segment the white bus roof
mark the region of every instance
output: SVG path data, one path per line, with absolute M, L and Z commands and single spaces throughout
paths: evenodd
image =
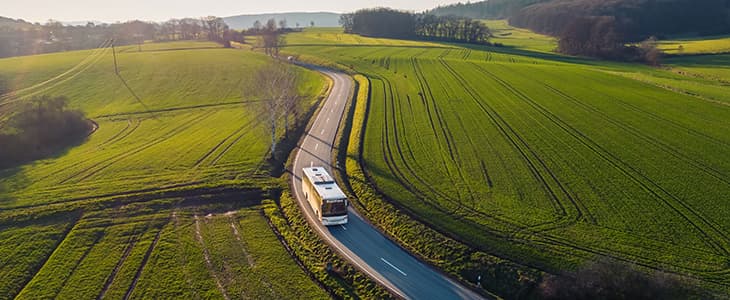
M 339 188 L 334 180 L 323 167 L 308 167 L 303 169 L 304 174 L 314 186 L 315 189 L 320 196 L 323 200 L 346 199 L 346 196 L 340 188 Z

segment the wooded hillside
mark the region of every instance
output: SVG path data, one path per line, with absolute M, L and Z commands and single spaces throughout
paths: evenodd
M 569 24 L 577 18 L 586 17 L 609 17 L 615 19 L 619 30 L 623 36 L 624 40 L 631 41 L 641 40 L 653 35 L 657 36 L 683 34 L 711 35 L 722 34 L 730 32 L 730 0 L 554 0 L 528 6 L 515 13 L 510 19 L 511 24 L 520 27 L 528 28 L 537 32 L 555 35 L 561 34 Z
M 463 4 L 462 3 L 436 8 L 428 13 L 438 15 L 451 15 L 487 19 L 508 18 L 511 25 L 530 29 L 537 32 L 558 36 L 572 23 L 578 18 L 614 18 L 623 38 L 628 41 L 638 41 L 653 35 L 657 36 L 682 34 L 709 35 L 730 33 L 730 0 L 489 0 L 480 2 Z

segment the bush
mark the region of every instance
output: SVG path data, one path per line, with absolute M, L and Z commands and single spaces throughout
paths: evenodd
M 547 299 L 673 299 L 687 299 L 698 297 L 677 278 L 668 274 L 657 272 L 650 274 L 637 270 L 631 266 L 606 259 L 600 259 L 586 265 L 574 272 L 560 276 L 554 276 L 546 279 L 541 285 L 542 295 Z
M 0 150 L 0 168 L 5 168 L 36 159 L 44 157 L 66 147 L 79 142 L 88 135 L 92 128 L 90 123 L 81 112 L 67 109 L 67 98 L 62 96 L 56 97 L 42 96 L 32 98 L 28 102 L 21 104 L 17 112 L 8 119 L 0 135 L 0 145 L 4 145 Z

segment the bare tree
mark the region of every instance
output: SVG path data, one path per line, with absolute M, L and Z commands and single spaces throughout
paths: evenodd
M 640 43 L 640 48 L 643 55 L 643 58 L 646 63 L 653 66 L 659 66 L 662 53 L 657 46 L 658 42 L 656 37 L 652 36 Z
M 279 20 L 278 25 L 279 23 L 279 28 L 283 30 L 287 28 L 287 23 L 286 19 L 281 19 L 283 20 Z
M 223 38 L 224 32 L 228 30 L 228 26 L 225 23 L 222 18 L 217 17 L 213 16 L 209 16 L 201 19 L 203 25 L 207 31 L 208 39 L 212 41 L 220 42 Z
M 256 106 L 260 112 L 257 114 L 268 124 L 268 128 L 271 138 L 271 158 L 276 158 L 277 135 L 280 130 L 280 123 L 284 118 L 284 124 L 285 130 L 288 126 L 288 120 L 290 115 L 297 106 L 298 94 L 298 80 L 297 75 L 292 67 L 282 62 L 274 62 L 257 70 L 254 74 L 253 78 L 244 89 L 244 94 L 248 97 L 254 96 L 260 100 Z
M 265 54 L 272 56 L 278 56 L 280 48 L 285 44 L 284 36 L 281 34 L 281 30 L 277 27 L 277 23 L 275 19 L 269 19 L 260 31 L 261 35 L 262 45 L 265 50 Z
M 261 31 L 262 29 L 262 23 L 258 20 L 256 20 L 253 24 L 253 28 L 257 33 Z

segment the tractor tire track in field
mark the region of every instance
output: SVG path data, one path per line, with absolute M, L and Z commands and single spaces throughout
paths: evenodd
M 239 135 L 234 141 L 229 144 L 210 162 L 210 166 L 212 166 L 217 165 L 220 160 L 228 153 L 230 149 L 234 146 L 248 134 L 251 133 L 251 130 L 246 130 L 246 131 Z M 246 129 L 251 129 L 257 127 L 265 121 L 258 120 L 260 121 L 252 122 L 251 125 Z M 261 166 L 264 164 L 263 161 L 262 162 L 259 166 Z
M 392 113 L 391 119 L 393 128 L 394 142 L 397 154 L 410 174 L 425 186 L 432 186 L 427 181 L 420 177 L 410 164 L 408 164 L 403 154 L 404 152 L 402 148 L 399 139 L 397 124 L 397 119 L 395 106 L 399 101 L 395 97 L 399 96 L 394 91 L 391 83 L 386 79 L 382 80 L 387 87 L 386 95 L 390 95 L 390 97 L 386 97 L 391 99 Z M 456 205 L 456 210 L 449 212 L 457 216 L 463 217 L 459 211 L 463 209 L 463 203 L 457 199 L 453 199 L 450 201 Z M 393 165 L 393 167 L 397 168 L 397 164 L 392 153 L 393 149 L 392 147 L 388 147 Z M 449 135 L 442 126 L 444 139 L 450 144 Z M 449 155 L 454 162 L 453 149 L 449 146 Z M 445 172 L 448 172 L 446 161 L 444 159 L 443 163 Z M 437 120 L 442 123 L 439 113 L 437 113 Z M 434 101 L 433 103 L 434 107 L 434 111 L 438 110 Z M 386 126 L 388 121 L 387 122 L 388 117 L 386 115 Z M 453 180 L 449 175 L 449 180 Z M 411 184 L 410 184 L 413 188 L 417 188 Z M 407 180 L 404 176 L 403 180 Z M 387 145 L 390 145 L 389 140 Z M 388 131 L 386 128 L 386 134 Z M 424 196 L 423 199 L 427 199 Z
M 131 127 L 133 123 L 131 119 L 128 119 L 127 122 L 126 126 L 121 130 L 111 137 L 99 144 L 97 147 L 100 147 L 115 140 L 117 138 L 122 135 Z
M 29 97 L 35 96 L 39 94 L 44 93 L 64 83 L 69 81 L 82 74 L 95 65 L 104 57 L 103 54 L 108 53 L 109 48 L 103 48 L 102 54 L 98 56 L 91 62 L 85 66 L 81 70 L 70 76 L 41 89 L 22 96 L 16 99 L 10 98 L 1 102 L 0 101 L 0 106 L 2 106 L 16 102 L 22 101 Z
M 656 197 L 660 199 L 673 210 L 679 214 L 704 236 L 713 241 L 709 244 L 721 252 L 719 254 L 726 255 L 730 254 L 727 247 L 730 245 L 727 234 L 723 231 L 715 224 L 702 215 L 676 196 L 665 189 L 651 179 L 604 148 L 581 132 L 560 119 L 532 99 L 518 91 L 519 95 L 517 95 L 539 111 L 556 125 L 572 136 L 634 181 L 639 184 L 646 190 Z M 698 220 L 690 220 L 690 217 L 670 203 L 669 200 L 659 194 L 663 193 L 668 196 L 689 212 L 689 214 Z M 710 227 L 719 238 L 708 234 L 704 229 L 699 226 L 696 222 L 704 223 L 704 225 Z M 641 179 L 645 180 L 649 184 L 645 184 Z
M 21 89 L 13 91 L 0 95 L 0 106 L 4 105 L 5 101 L 17 96 L 18 93 L 23 93 L 37 89 L 42 87 L 48 84 L 63 78 L 79 69 L 85 67 L 89 62 L 94 60 L 105 52 L 111 44 L 113 40 L 109 39 L 104 41 L 96 48 L 86 57 L 78 63 L 69 69 L 56 76 L 44 81 L 34 85 Z
M 233 143 L 224 149 L 223 153 L 224 153 L 244 135 L 240 132 L 244 132 L 253 122 L 253 119 L 240 127 L 226 137 L 222 140 L 195 162 L 194 167 L 197 168 L 208 158 L 220 148 L 224 144 L 233 137 L 239 134 L 241 134 Z M 214 161 L 222 155 L 223 154 L 219 154 Z M 210 163 L 213 164 L 215 163 Z
M 573 194 L 572 192 L 558 177 L 536 153 L 535 151 L 531 149 L 535 156 L 551 177 L 558 186 L 561 191 L 577 210 L 580 217 L 581 218 L 590 223 L 595 225 L 596 221 L 587 208 L 578 197 Z M 479 65 L 472 63 L 470 64 L 474 66 L 482 73 L 488 76 L 507 90 L 514 95 L 523 100 L 531 101 L 531 99 L 527 99 L 527 96 L 522 93 L 508 83 Z M 452 74 L 458 75 L 452 68 Z M 522 142 L 527 146 L 528 142 L 524 141 Z M 518 137 L 521 141 L 524 138 Z M 553 121 L 554 120 L 548 117 L 549 120 Z
M 605 93 L 599 90 L 594 89 L 592 92 L 597 93 L 618 103 L 630 110 L 647 116 L 649 118 L 665 123 L 686 133 L 690 133 L 697 137 L 702 138 L 724 147 L 730 147 L 730 143 L 723 141 L 682 124 L 659 115 L 653 112 L 639 107 L 624 100 Z M 654 97 L 640 94 L 634 90 L 629 90 L 635 95 L 660 102 L 663 100 Z M 600 85 L 605 84 L 591 77 L 581 76 L 581 80 L 589 80 Z
M 255 267 L 255 261 L 253 257 L 249 252 L 246 246 L 246 242 L 242 238 L 239 232 L 237 224 L 236 211 L 232 211 L 224 214 L 230 217 L 230 225 L 233 233 L 236 239 L 241 245 L 241 249 L 245 256 L 249 267 Z
M 66 277 L 64 279 L 58 290 L 55 294 L 53 298 L 58 298 L 58 295 L 63 289 L 66 285 L 68 281 L 73 275 L 76 271 L 76 270 L 104 235 L 104 231 L 98 231 L 92 234 L 95 234 L 94 240 L 84 252 L 81 257 L 77 260 Z
M 135 236 L 129 240 L 123 254 L 117 263 L 113 270 L 107 278 L 101 291 L 97 297 L 97 300 L 103 299 L 114 280 L 115 280 L 116 276 L 129 255 L 130 255 L 132 250 L 136 244 L 138 240 L 139 236 Z
M 53 247 L 53 251 L 49 252 L 42 260 L 37 266 L 37 267 L 33 272 L 33 274 L 28 274 L 33 276 L 26 279 L 25 280 L 17 291 L 19 293 L 26 288 L 28 284 L 37 274 L 48 262 L 52 256 L 54 252 L 56 252 L 64 240 L 68 239 L 71 232 L 79 226 L 78 221 L 83 217 L 83 213 L 72 217 L 72 220 L 65 226 L 67 226 L 55 243 Z M 17 294 L 13 295 L 10 295 L 13 299 L 17 298 Z M 1 269 L 4 266 L 0 266 Z
M 534 178 L 540 182 L 543 189 L 548 195 L 557 213 L 562 216 L 553 222 L 548 222 L 560 227 L 569 226 L 580 220 L 583 216 L 583 212 L 580 205 L 568 194 L 565 188 L 554 173 L 548 168 L 546 164 L 518 133 L 515 129 L 510 126 L 503 117 L 496 112 L 490 105 L 481 101 L 479 96 L 470 86 L 466 85 L 464 78 L 450 67 L 445 61 L 441 60 L 443 64 L 452 76 L 460 82 L 470 97 L 488 117 L 491 121 L 501 133 L 504 138 L 516 149 L 526 163 Z M 557 193 L 548 182 L 550 177 L 552 182 L 558 185 L 560 189 L 567 197 L 577 213 L 571 217 Z M 548 175 L 548 179 L 539 171 L 541 167 Z M 528 153 L 532 155 L 537 162 L 533 162 Z
M 136 129 L 140 126 L 141 120 L 137 120 L 137 122 L 131 121 L 133 120 L 128 120 L 128 123 L 126 127 L 112 137 L 101 143 L 95 147 L 79 153 L 78 155 L 81 156 L 98 151 L 98 148 L 100 148 L 111 143 L 112 144 L 122 140 L 133 133 Z M 55 170 L 35 180 L 37 182 L 42 182 L 46 179 L 56 176 L 61 173 L 78 164 L 75 162 L 70 162 L 65 164 L 51 164 L 43 166 L 37 168 L 37 170 L 42 171 L 52 169 L 50 170 Z M 131 130 L 129 129 L 131 125 Z
M 383 152 L 384 160 L 393 174 L 399 174 L 395 178 L 401 185 L 420 199 L 427 205 L 446 214 L 453 214 L 455 211 L 446 210 L 437 202 L 425 201 L 433 197 L 420 191 L 414 183 L 408 181 L 409 176 L 406 176 L 400 168 L 396 165 L 391 143 L 387 137 L 389 132 L 388 125 L 390 117 L 387 117 L 388 95 L 392 93 L 392 87 L 388 88 L 389 83 L 385 80 L 379 78 L 383 83 L 385 108 L 385 126 L 382 133 L 384 149 L 388 149 L 388 151 Z M 410 165 L 404 162 L 404 166 L 408 173 L 426 189 L 433 195 L 435 195 L 454 205 L 459 210 L 471 210 L 469 214 L 482 216 L 486 219 L 491 219 L 505 226 L 510 227 L 518 226 L 508 221 L 488 214 L 480 211 L 475 211 L 467 207 L 460 201 L 442 192 L 437 190 L 430 184 L 416 173 Z M 435 135 L 440 136 L 434 125 L 432 125 L 432 129 Z M 422 96 L 422 101 L 424 106 L 428 105 L 424 96 Z M 403 150 L 398 150 L 402 160 L 406 159 L 402 156 Z M 422 90 L 429 91 L 430 87 L 424 86 Z M 446 169 L 446 161 L 443 159 L 444 167 Z M 433 120 L 431 116 L 432 124 L 433 124 Z
M 578 130 L 565 122 L 532 99 L 519 91 L 509 86 L 495 75 L 487 70 L 475 64 L 474 64 L 482 73 L 491 77 L 504 85 L 518 97 L 527 103 L 542 114 L 554 124 L 570 135 L 597 155 L 620 171 L 658 199 L 693 226 L 699 233 L 705 237 L 705 242 L 723 256 L 730 254 L 729 248 L 730 244 L 727 234 L 723 231 L 715 224 L 702 215 L 676 196 L 665 189 L 648 177 L 607 150 Z M 710 228 L 709 232 L 704 228 L 700 224 Z M 662 194 L 669 197 L 668 198 L 661 195 Z
M 645 141 L 648 143 L 653 145 L 678 159 L 683 160 L 694 167 L 727 184 L 730 184 L 730 174 L 725 174 L 721 171 L 716 169 L 690 157 L 690 156 L 678 151 L 672 147 L 661 141 L 644 133 L 635 127 L 624 123 L 613 118 L 607 114 L 592 106 L 584 103 L 577 99 L 545 83 L 542 83 L 544 86 L 555 94 L 581 107 L 585 110 L 598 115 L 605 120 L 618 127 L 619 127 L 628 132 L 632 135 Z
M 427 110 L 430 111 L 427 98 L 434 99 L 433 93 L 429 84 L 417 60 L 412 60 L 412 61 L 422 96 L 422 101 Z M 451 202 L 458 206 L 463 204 L 458 199 L 454 199 L 450 196 L 442 192 L 435 189 L 413 171 L 411 170 L 412 175 L 421 182 L 431 194 L 436 195 L 447 201 Z M 504 226 L 514 228 L 523 228 L 523 226 L 515 224 L 508 220 L 487 213 L 482 211 L 472 209 L 471 214 L 480 216 L 497 222 Z M 432 131 L 438 138 L 438 132 L 429 111 L 429 117 L 431 124 Z M 419 192 L 421 198 L 426 199 L 430 198 L 425 194 Z M 445 170 L 447 167 L 446 162 L 444 159 L 443 164 Z M 439 209 L 445 213 L 449 213 L 450 212 Z M 432 206 L 439 206 L 436 204 L 432 204 Z
M 78 183 L 92 176 L 118 162 L 130 156 L 134 155 L 160 143 L 165 141 L 175 135 L 188 129 L 197 123 L 209 117 L 213 114 L 213 110 L 208 112 L 202 113 L 191 120 L 182 124 L 167 132 L 167 133 L 151 142 L 109 160 L 103 160 L 74 174 L 60 182 L 60 184 L 64 184 L 86 172 L 91 171 L 77 180 Z M 96 170 L 90 171 L 95 168 Z
M 131 296 L 136 287 L 141 275 L 145 268 L 149 259 L 157 244 L 161 235 L 164 226 L 162 226 L 155 236 L 154 240 L 152 242 L 146 252 L 135 274 L 131 284 L 127 290 L 123 299 L 126 300 L 130 299 Z
M 181 230 L 182 225 L 178 216 L 178 212 L 180 208 L 179 204 L 173 209 L 171 217 L 172 223 L 177 242 L 183 239 L 183 230 Z M 191 287 L 193 287 L 193 283 L 191 277 L 190 272 L 187 267 L 183 267 L 182 270 L 185 276 L 185 280 L 188 284 L 191 294 L 198 296 L 197 295 L 197 291 Z M 178 262 L 180 266 L 187 266 L 189 262 L 189 259 L 186 252 L 178 250 L 177 254 Z
M 536 239 L 542 239 L 547 247 L 565 247 L 579 253 L 599 254 L 605 256 L 611 257 L 618 260 L 627 261 L 635 261 L 637 258 L 641 260 L 641 265 L 654 269 L 661 269 L 661 266 L 669 266 L 669 263 L 645 257 L 625 256 L 621 256 L 610 250 L 593 249 L 589 246 L 581 245 L 574 243 L 565 242 L 548 235 L 548 233 L 540 232 L 528 228 L 524 231 L 531 233 Z M 405 177 L 403 172 L 394 165 L 395 154 L 389 151 L 389 153 L 384 153 L 386 162 L 393 173 L 400 175 L 394 177 L 405 189 L 423 199 L 427 199 L 418 190 L 414 190 L 415 186 L 404 181 Z M 392 149 L 392 145 L 389 145 L 390 141 L 383 139 L 384 149 Z M 528 240 L 522 240 L 513 238 L 505 237 L 509 239 L 524 243 L 526 245 L 531 245 Z M 383 131 L 382 136 L 386 138 L 388 133 L 392 129 L 388 128 Z M 386 102 L 385 113 L 391 113 Z M 435 207 L 435 209 L 442 212 L 447 212 L 439 207 Z M 389 116 L 385 116 L 386 122 L 392 118 Z M 387 91 L 384 100 L 388 101 Z M 435 206 L 430 203 L 425 203 L 426 205 Z M 473 221 L 468 220 L 463 220 L 472 223 Z M 678 269 L 683 267 L 674 266 Z M 724 272 L 722 271 L 712 271 L 715 272 Z M 723 283 L 718 280 L 717 283 Z M 478 225 L 483 227 L 483 224 Z M 438 193 L 432 194 L 437 195 Z
M 388 137 L 389 128 L 388 105 L 389 97 L 387 85 L 385 79 L 380 79 L 383 83 L 384 95 L 384 125 L 381 133 L 383 148 L 383 158 L 388 167 L 393 174 L 398 174 L 394 177 L 404 188 L 420 198 L 426 204 L 441 212 L 449 214 L 450 212 L 437 204 L 426 201 L 427 197 L 416 189 L 414 184 L 408 181 L 407 177 L 400 168 L 397 167 L 395 157 L 393 153 L 393 148 Z M 414 170 L 410 169 L 408 165 L 403 165 L 409 173 L 426 187 L 430 187 L 422 178 L 417 175 Z M 439 196 L 441 193 L 432 188 L 429 189 Z M 453 202 L 458 205 L 458 200 Z M 447 198 L 448 201 L 451 198 Z
M 477 193 L 473 191 L 472 187 L 466 179 L 469 175 L 465 173 L 465 169 L 464 167 L 465 161 L 459 151 L 459 147 L 454 147 L 454 156 L 452 159 L 456 165 L 456 172 L 459 177 L 457 182 L 452 181 L 457 188 L 456 189 L 457 194 L 462 189 L 458 187 L 460 182 L 466 190 L 466 197 L 468 197 L 472 205 L 471 210 L 476 212 L 478 200 L 474 197 Z M 455 95 L 449 93 L 450 88 L 443 83 L 446 81 L 436 80 L 441 84 L 441 88 L 446 94 L 448 99 L 455 99 Z M 479 157 L 476 153 L 477 148 L 469 136 L 465 134 L 470 146 L 466 148 L 471 150 L 475 158 Z M 467 131 L 463 123 L 461 116 L 457 113 L 455 117 L 458 123 L 461 127 L 458 132 L 466 133 Z M 455 140 L 453 136 L 452 130 L 447 127 L 450 139 Z M 426 78 L 425 75 L 421 70 L 420 75 L 425 82 L 429 82 Z M 460 195 L 459 198 L 463 199 L 464 197 Z M 431 100 L 435 102 L 435 98 Z
M 201 246 L 203 253 L 203 257 L 208 270 L 211 276 L 214 280 L 218 289 L 226 300 L 231 300 L 219 277 L 215 272 L 211 261 L 210 254 L 207 248 L 201 232 L 200 225 L 200 221 L 198 216 L 194 214 L 195 224 L 195 238 Z
M 723 146 L 727 148 L 730 147 L 730 143 L 717 139 L 716 138 L 691 128 L 681 124 L 675 121 L 668 119 L 646 110 L 640 108 L 623 100 L 609 96 L 611 99 L 636 112 L 649 116 L 649 118 L 659 121 L 665 122 L 671 126 L 677 128 L 683 132 L 690 133 L 695 136 L 709 141 L 714 143 L 717 145 Z M 607 96 L 609 95 L 598 92 L 603 95 Z
M 134 133 L 140 126 L 143 120 L 139 119 L 135 119 L 133 120 L 129 120 L 129 124 L 128 125 L 125 129 L 126 131 L 124 131 L 124 130 L 106 141 L 105 141 L 98 146 L 96 147 L 100 147 L 116 143 L 124 139 Z M 129 127 L 130 123 L 131 124 L 131 128 Z M 126 130 L 128 127 L 130 129 L 128 130 Z

